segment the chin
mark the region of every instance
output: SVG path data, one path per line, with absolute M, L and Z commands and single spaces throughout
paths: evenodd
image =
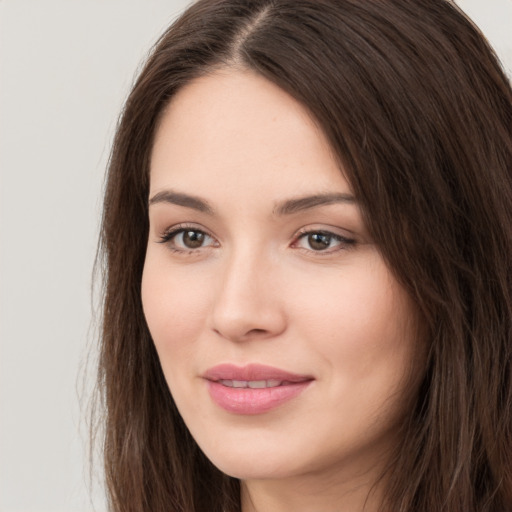
M 288 477 L 297 464 L 297 457 L 296 450 L 294 455 L 283 451 L 281 445 L 281 450 L 276 450 L 275 446 L 264 446 L 260 443 L 244 443 L 247 449 L 242 449 L 241 444 L 231 438 L 230 442 L 216 443 L 212 446 L 211 442 L 206 446 L 199 445 L 201 449 L 208 459 L 221 471 L 227 475 L 241 480 L 258 479 L 269 479 Z
M 231 456 L 228 458 L 221 457 L 213 458 L 208 457 L 212 463 L 221 471 L 228 476 L 242 480 L 253 480 L 276 479 L 284 478 L 290 474 L 290 468 L 286 463 L 274 461 L 264 460 L 262 456 L 256 460 L 253 457 L 249 459 L 242 457 L 238 458 Z

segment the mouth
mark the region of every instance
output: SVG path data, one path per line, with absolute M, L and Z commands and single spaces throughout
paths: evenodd
M 235 388 L 244 388 L 257 389 L 272 388 L 277 387 L 283 385 L 288 385 L 292 383 L 287 381 L 272 380 L 255 380 L 251 381 L 239 380 L 232 380 L 222 379 L 215 382 L 217 382 L 225 386 Z
M 210 369 L 202 376 L 207 382 L 210 396 L 213 402 L 224 410 L 234 414 L 249 415 L 261 414 L 269 411 L 295 398 L 305 390 L 314 380 L 312 376 L 295 374 L 284 370 L 268 366 L 253 364 L 242 367 L 229 364 L 221 364 Z

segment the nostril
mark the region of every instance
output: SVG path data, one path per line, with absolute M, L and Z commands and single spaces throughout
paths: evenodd
M 253 329 L 246 334 L 265 334 L 267 331 L 263 329 L 259 329 Z

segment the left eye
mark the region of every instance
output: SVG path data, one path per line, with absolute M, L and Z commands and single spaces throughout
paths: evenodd
M 214 241 L 213 238 L 204 232 L 196 229 L 187 228 L 183 228 L 167 234 L 162 241 L 170 243 L 176 250 L 189 250 L 198 249 L 202 247 L 213 245 Z
M 297 246 L 310 250 L 318 252 L 325 251 L 334 247 L 353 244 L 354 241 L 329 232 L 310 232 L 304 234 L 297 239 Z

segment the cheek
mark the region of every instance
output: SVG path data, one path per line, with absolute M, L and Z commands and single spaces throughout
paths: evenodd
M 397 390 L 401 389 L 413 365 L 417 341 L 415 309 L 407 295 L 382 263 L 378 260 L 372 264 L 340 272 L 340 279 L 311 282 L 308 295 L 303 294 L 297 316 L 300 320 L 299 330 L 308 334 L 307 339 L 330 372 L 328 377 L 333 384 L 333 392 L 341 389 L 354 390 L 359 386 L 358 392 L 367 396 L 369 401 L 380 400 L 381 394 L 390 396 Z
M 303 286 L 301 294 L 299 289 L 291 291 L 290 295 L 297 298 L 297 318 L 303 317 L 310 326 L 318 332 L 320 340 L 327 340 L 329 346 L 344 346 L 348 349 L 359 350 L 364 346 L 376 349 L 389 343 L 395 343 L 407 336 L 405 332 L 412 316 L 412 309 L 409 299 L 383 264 L 363 265 L 340 270 L 339 276 L 328 276 L 324 279 L 319 279 L 318 275 Z
M 342 335 L 344 356 L 359 361 L 353 368 L 363 375 L 376 374 L 377 370 L 381 369 L 386 372 L 390 369 L 399 374 L 405 370 L 404 366 L 410 361 L 410 354 L 414 344 L 412 325 L 412 309 L 407 298 L 403 292 L 388 282 L 376 284 L 368 282 L 365 288 L 352 296 L 340 318 L 343 331 Z
M 191 356 L 194 345 L 204 327 L 208 307 L 207 286 L 199 286 L 199 280 L 195 281 L 171 268 L 166 268 L 166 264 L 160 264 L 149 253 L 145 264 L 142 281 L 141 293 L 144 312 L 147 323 L 161 361 L 164 373 L 168 374 L 169 366 L 178 366 Z

